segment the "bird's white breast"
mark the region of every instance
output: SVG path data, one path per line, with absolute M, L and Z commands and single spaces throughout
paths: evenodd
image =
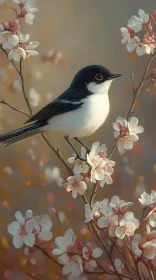
M 111 81 L 107 81 L 106 83 L 100 84 L 91 83 L 87 85 L 89 92 L 90 90 L 93 94 L 88 97 L 89 98 L 84 98 L 82 107 L 74 111 L 68 112 L 61 115 L 56 116 L 49 120 L 48 124 L 46 128 L 55 131 L 60 131 L 69 136 L 74 137 L 83 137 L 88 136 L 96 131 L 105 121 L 109 113 L 110 106 L 109 103 L 108 91 L 111 83 Z

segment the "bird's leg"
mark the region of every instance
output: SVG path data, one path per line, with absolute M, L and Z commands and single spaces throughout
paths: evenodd
M 90 148 L 77 137 L 73 138 L 83 146 L 86 148 L 88 154 L 90 152 Z
M 64 138 L 67 142 L 72 148 L 75 152 L 77 157 L 75 157 L 79 159 L 83 161 L 87 160 L 83 158 L 73 145 L 70 141 L 70 137 L 67 135 L 65 135 Z

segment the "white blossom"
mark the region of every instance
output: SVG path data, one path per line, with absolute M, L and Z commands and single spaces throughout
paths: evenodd
M 152 190 L 150 196 L 148 193 L 144 192 L 141 194 L 141 198 L 138 199 L 142 206 L 143 207 L 147 207 L 151 205 L 156 204 L 156 191 Z
M 55 242 L 57 246 L 57 248 L 53 249 L 52 254 L 55 255 L 62 255 L 68 252 L 69 249 L 74 245 L 76 238 L 72 229 L 68 229 L 65 234 L 66 235 L 55 238 Z

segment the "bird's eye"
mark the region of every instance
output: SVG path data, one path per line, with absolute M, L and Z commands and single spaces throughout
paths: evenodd
M 103 74 L 99 73 L 95 75 L 95 79 L 99 81 L 103 80 Z

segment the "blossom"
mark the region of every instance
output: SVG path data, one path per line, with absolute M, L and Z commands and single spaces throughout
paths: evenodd
M 88 246 L 84 246 L 82 249 L 82 257 L 84 260 L 84 270 L 89 271 L 90 271 L 90 272 L 95 270 L 97 266 L 97 263 L 95 259 L 100 257 L 102 255 L 103 251 L 99 248 L 93 249 L 93 250 Z
M 39 42 L 35 41 L 33 42 L 29 42 L 29 39 L 30 35 L 28 34 L 25 35 L 19 34 L 19 44 L 17 45 L 9 52 L 8 57 L 10 60 L 12 59 L 16 61 L 20 61 L 21 58 L 26 59 L 28 57 L 33 56 L 37 56 L 38 54 L 38 52 L 34 50 L 39 44 Z
M 131 36 L 132 38 L 134 33 L 133 26 L 132 28 L 129 24 L 126 28 L 124 27 L 120 28 L 121 34 L 121 35 L 123 38 L 121 42 L 123 44 L 127 44 L 130 40 Z
M 154 53 L 155 46 L 154 42 L 155 44 L 155 40 L 154 35 L 153 35 L 149 32 L 147 32 L 144 37 L 142 41 L 145 47 L 145 50 L 147 54 Z
M 115 235 L 120 239 L 122 240 L 126 235 L 129 236 L 133 236 L 135 231 L 139 226 L 139 221 L 136 219 L 135 218 L 133 213 L 131 212 L 127 212 L 127 214 L 126 212 L 121 220 L 120 219 L 119 225 L 116 229 L 115 231 Z
M 123 268 L 124 270 L 124 265 L 120 259 L 116 258 L 114 261 L 114 265 L 116 269 L 119 273 L 122 273 Z M 114 269 L 112 265 L 110 265 L 109 268 L 110 269 L 113 271 L 114 271 Z
M 39 236 L 38 237 L 40 240 L 47 241 L 51 240 L 52 236 L 51 227 L 52 229 L 52 222 L 49 216 L 48 215 L 44 215 L 42 216 L 37 216 L 33 218 L 34 224 L 34 226 L 35 234 Z
M 144 132 L 144 128 L 142 126 L 138 125 L 138 119 L 135 117 L 131 117 L 128 122 L 127 120 L 120 117 L 119 116 L 116 120 L 116 123 L 113 123 L 113 127 L 115 131 L 114 133 L 114 137 L 117 138 L 119 138 L 117 145 L 120 153 L 121 154 L 125 153 L 126 150 L 129 150 L 133 148 L 134 142 L 135 142 L 139 140 L 138 134 Z
M 87 190 L 87 186 L 86 184 L 83 180 L 83 177 L 80 175 L 76 175 L 72 176 L 69 176 L 67 179 L 67 184 L 66 182 L 65 187 L 67 191 L 68 192 L 72 191 L 72 194 L 73 198 L 76 198 L 78 193 L 81 195 L 84 195 L 86 188 Z
M 35 242 L 35 236 L 32 231 L 33 231 L 34 223 L 32 219 L 30 219 L 26 220 L 18 210 L 15 214 L 16 221 L 12 222 L 8 227 L 8 231 L 12 236 L 13 234 L 13 243 L 15 247 L 15 248 L 19 249 L 20 248 L 25 244 L 26 246 L 33 247 L 33 246 Z M 28 212 L 27 215 L 29 214 Z M 27 219 L 27 216 L 26 217 Z
M 113 181 L 111 177 L 114 171 L 112 167 L 113 166 L 115 165 L 115 162 L 110 160 L 106 158 L 106 153 L 107 149 L 105 145 L 106 144 L 101 145 L 97 142 L 93 144 L 91 150 L 89 154 L 87 154 L 87 161 L 91 167 L 91 179 L 90 177 L 91 182 L 96 183 L 96 181 L 100 181 L 100 186 L 103 187 L 105 183 L 110 184 L 112 184 Z
M 129 207 L 133 206 L 134 203 L 130 202 L 125 202 L 124 200 L 120 200 L 118 196 L 113 196 L 110 201 L 110 205 L 115 213 L 123 213 L 127 212 Z
M 33 0 L 12 0 L 20 6 L 21 10 L 19 14 L 18 15 L 19 18 L 25 18 L 25 20 L 27 23 L 32 25 L 33 23 L 34 18 L 35 18 L 34 14 L 37 10 L 38 12 L 38 8 L 35 7 L 35 2 L 37 1 Z
M 138 198 L 139 201 L 144 209 L 144 207 L 149 207 L 150 205 L 150 207 L 155 205 L 156 203 L 156 191 L 152 190 L 150 196 L 148 193 L 144 192 L 141 194 L 141 198 Z
M 62 255 L 68 252 L 73 246 L 75 242 L 76 238 L 72 229 L 68 229 L 65 234 L 66 235 L 55 238 L 55 242 L 57 246 L 57 248 L 53 249 L 52 252 L 53 255 Z
M 2 44 L 2 48 L 6 50 L 7 49 L 11 50 L 9 49 L 11 49 L 19 43 L 19 38 L 18 36 L 13 34 L 9 31 L 4 31 L 0 33 L 0 44 Z
M 138 17 L 134 15 L 132 16 L 128 22 L 128 24 L 132 26 L 134 28 L 134 32 L 136 32 L 136 33 L 140 31 L 141 31 L 142 27 L 142 25 L 147 23 L 149 20 L 149 15 L 145 13 L 142 9 L 139 9 L 138 12 L 139 17 Z
M 77 155 L 74 155 L 74 156 L 68 159 L 68 162 L 72 164 L 73 166 L 73 173 L 76 175 L 78 175 L 82 173 L 87 173 L 89 169 L 89 167 L 87 163 L 86 162 L 79 159 L 77 159 Z M 81 147 L 80 157 L 81 156 L 83 158 L 85 158 L 86 154 L 86 149 L 83 147 Z
M 63 254 L 65 255 L 61 255 L 63 256 L 58 257 L 58 262 L 63 265 L 64 265 L 62 269 L 62 274 L 64 275 L 68 275 L 72 277 L 75 277 L 73 278 L 71 279 L 75 279 L 76 276 L 79 276 L 83 271 L 83 264 L 82 266 L 83 261 L 81 257 L 78 255 L 74 255 L 70 257 L 70 256 Z

